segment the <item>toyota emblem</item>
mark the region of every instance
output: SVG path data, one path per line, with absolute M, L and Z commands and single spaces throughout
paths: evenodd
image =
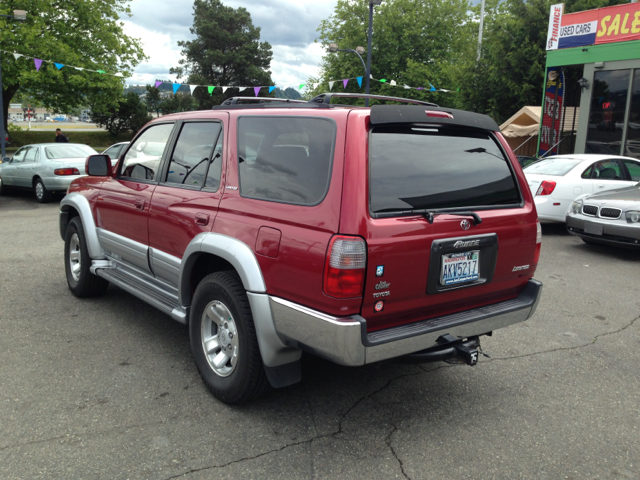
M 461 228 L 464 230 L 468 230 L 471 226 L 470 222 L 467 220 L 462 220 L 460 224 Z

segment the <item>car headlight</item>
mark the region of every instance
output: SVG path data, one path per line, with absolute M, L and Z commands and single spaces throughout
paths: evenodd
M 577 214 L 581 212 L 583 204 L 583 200 L 577 200 L 573 202 L 572 203 L 569 210 L 571 214 Z
M 640 221 L 640 211 L 629 211 L 627 212 L 626 213 L 626 218 L 629 223 L 639 223 Z

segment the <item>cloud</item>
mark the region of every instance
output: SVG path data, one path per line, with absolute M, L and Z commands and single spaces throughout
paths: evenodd
M 318 66 L 323 53 L 320 47 L 313 42 L 317 35 L 316 30 L 322 20 L 332 14 L 337 0 L 315 0 L 311 2 L 296 0 L 223 0 L 224 5 L 235 8 L 242 7 L 249 11 L 254 25 L 261 28 L 261 40 L 271 43 L 274 54 L 271 66 L 272 77 L 278 85 L 295 86 L 305 82 L 311 76 L 318 74 Z M 193 22 L 193 13 L 192 4 L 181 3 L 180 7 L 176 7 L 176 3 L 168 0 L 135 0 L 131 5 L 132 17 L 123 19 L 126 34 L 141 39 L 145 53 L 149 57 L 148 61 L 138 66 L 135 70 L 136 75 L 128 80 L 128 84 L 140 84 L 151 83 L 157 78 L 176 79 L 168 73 L 170 68 L 177 66 L 181 56 L 177 41 L 194 38 L 189 30 Z

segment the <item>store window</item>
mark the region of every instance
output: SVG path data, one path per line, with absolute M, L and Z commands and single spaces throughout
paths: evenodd
M 633 84 L 632 85 L 631 100 L 628 119 L 627 132 L 623 155 L 636 158 L 640 158 L 640 69 L 636 69 L 634 72 Z
M 593 82 L 589 123 L 586 146 L 586 153 L 610 154 L 617 155 L 621 154 L 621 148 L 629 83 L 630 70 L 599 71 L 595 73 Z M 637 108 L 640 114 L 640 104 Z

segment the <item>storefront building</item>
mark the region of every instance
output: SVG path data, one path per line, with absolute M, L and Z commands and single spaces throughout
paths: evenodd
M 553 5 L 551 9 L 547 46 L 547 55 L 543 114 L 540 129 L 538 155 L 560 153 L 590 153 L 613 154 L 640 158 L 640 2 L 568 14 L 563 14 L 563 4 Z M 579 107 L 579 114 L 573 135 L 567 136 L 560 133 L 567 130 L 564 117 L 565 99 L 575 92 L 573 107 Z

